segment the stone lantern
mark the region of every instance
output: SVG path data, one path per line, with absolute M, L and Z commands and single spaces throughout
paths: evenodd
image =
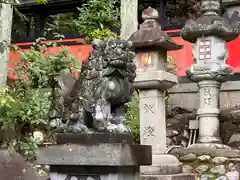
M 181 35 L 183 39 L 193 44 L 192 50 L 195 62 L 186 72 L 189 79 L 197 83 L 199 89 L 200 101 L 199 108 L 197 112 L 199 123 L 199 133 L 197 143 L 189 147 L 229 148 L 221 144 L 222 142 L 219 133 L 219 115 L 220 111 L 219 106 L 219 96 L 221 84 L 225 82 L 232 73 L 232 68 L 225 64 L 228 56 L 228 52 L 226 47 L 226 43 L 235 39 L 239 34 L 238 25 L 229 24 L 228 20 L 220 16 L 221 8 L 221 0 L 203 0 L 201 6 L 202 16 L 195 21 L 191 20 L 187 21 L 184 28 L 182 30 Z
M 158 13 L 155 9 L 149 7 L 141 13 L 144 21 L 140 26 L 140 30 L 136 31 L 128 40 L 132 41 L 136 52 L 137 75 L 133 86 L 138 89 L 140 93 L 140 132 L 141 144 L 152 146 L 152 166 L 145 167 L 141 167 L 142 178 L 143 177 L 147 179 L 152 175 L 158 175 L 160 179 L 166 176 L 170 179 L 176 176 L 181 176 L 186 179 L 188 175 L 181 174 L 182 170 L 182 166 L 176 157 L 172 155 L 165 154 L 167 148 L 166 145 L 166 138 L 165 95 L 165 90 L 166 90 L 174 86 L 177 82 L 177 76 L 166 71 L 167 51 L 172 50 L 178 50 L 182 48 L 182 45 L 177 45 L 170 37 L 167 33 L 162 31 L 160 24 L 156 21 L 159 18 Z

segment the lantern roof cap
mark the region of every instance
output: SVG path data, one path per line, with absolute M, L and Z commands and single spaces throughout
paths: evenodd
M 194 43 L 196 42 L 198 38 L 203 37 L 210 36 L 214 36 L 222 39 L 228 42 L 233 40 L 237 38 L 240 33 L 239 28 L 240 30 L 240 23 L 236 22 L 231 24 L 229 22 L 226 18 L 220 16 L 221 8 L 221 4 L 220 0 L 202 0 L 201 10 L 202 12 L 202 16 L 201 16 L 195 20 L 189 19 L 186 23 L 184 27 L 181 32 L 181 37 L 185 40 Z
M 129 40 L 133 42 L 134 47 L 138 50 L 142 50 L 147 51 L 151 49 L 175 50 L 179 50 L 184 46 L 176 44 L 166 32 L 162 31 L 161 27 L 157 20 L 159 17 L 158 11 L 156 9 L 149 7 L 142 12 L 142 19 L 145 21 L 140 25 L 140 29 L 134 33 L 130 36 Z

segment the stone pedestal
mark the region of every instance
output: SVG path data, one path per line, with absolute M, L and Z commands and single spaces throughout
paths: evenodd
M 199 124 L 199 133 L 197 143 L 188 147 L 190 148 L 203 147 L 214 148 L 230 148 L 227 146 L 223 145 L 220 138 L 219 129 L 219 115 L 220 111 L 219 106 L 219 96 L 221 84 L 227 80 L 229 76 L 232 72 L 232 68 L 230 66 L 223 64 L 212 64 L 193 64 L 187 72 L 188 77 L 192 80 L 196 82 L 199 88 L 199 95 L 200 97 L 199 108 L 197 112 Z
M 130 38 L 136 48 L 137 56 L 137 66 L 136 77 L 134 83 L 134 87 L 140 90 L 140 132 L 141 144 L 152 146 L 152 165 L 147 167 L 145 166 L 141 166 L 141 179 L 175 179 L 181 177 L 181 179 L 186 179 L 187 177 L 191 177 L 191 179 L 196 179 L 194 175 L 189 176 L 185 174 L 182 174 L 182 165 L 176 157 L 172 155 L 165 154 L 166 150 L 166 117 L 165 113 L 166 109 L 165 104 L 165 91 L 174 86 L 177 82 L 177 77 L 166 70 L 167 50 L 176 50 L 181 49 L 182 46 L 173 42 L 166 32 L 161 31 L 160 26 L 156 20 L 158 17 L 158 13 L 155 9 L 149 8 L 143 11 L 142 15 L 144 22 L 140 27 L 140 30 L 134 33 Z
M 174 174 L 181 173 L 182 167 L 178 160 L 175 156 L 165 154 L 166 148 L 166 130 L 165 101 L 165 97 L 164 90 L 169 88 L 173 86 L 177 81 L 177 77 L 174 75 L 164 71 L 158 70 L 160 71 L 153 71 L 137 72 L 137 76 L 133 85 L 140 90 L 140 97 L 139 101 L 140 105 L 140 130 L 141 144 L 150 145 L 152 146 L 153 162 L 152 166 L 146 167 L 141 167 L 141 173 L 146 175 L 155 174 Z M 152 81 L 148 81 L 149 78 Z
M 93 134 L 61 134 L 57 136 L 58 144 L 47 147 L 40 148 L 37 159 L 39 164 L 45 164 L 50 165 L 50 176 L 51 180 L 101 180 L 139 180 L 139 169 L 140 165 L 151 165 L 152 163 L 151 146 L 143 145 L 132 145 L 131 135 L 124 135 L 100 133 L 95 133 Z
M 200 100 L 200 104 L 199 108 L 197 112 L 199 121 L 199 134 L 198 141 L 196 142 L 203 143 L 220 143 L 222 142 L 220 138 L 219 131 L 219 119 L 218 117 L 220 112 L 219 105 L 219 96 L 221 83 L 217 81 L 211 80 L 207 80 L 205 81 L 201 81 L 197 84 L 199 88 Z M 208 124 L 208 126 L 205 125 Z
M 195 175 L 191 174 L 182 174 L 182 165 L 179 161 L 175 156 L 169 154 L 165 154 L 166 150 L 166 130 L 165 99 L 165 95 L 164 90 L 171 88 L 177 81 L 177 77 L 174 75 L 164 71 L 158 70 L 160 71 L 153 71 L 137 72 L 137 76 L 133 85 L 140 90 L 140 97 L 139 101 L 140 105 L 140 130 L 141 144 L 150 145 L 152 146 L 152 166 L 141 166 L 141 179 L 151 180 L 154 179 L 164 179 L 168 180 L 175 179 L 195 179 Z M 152 81 L 148 81 L 149 78 Z

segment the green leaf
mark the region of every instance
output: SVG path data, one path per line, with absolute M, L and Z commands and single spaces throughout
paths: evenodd
M 41 3 L 46 5 L 48 2 L 47 0 L 36 0 L 37 3 Z

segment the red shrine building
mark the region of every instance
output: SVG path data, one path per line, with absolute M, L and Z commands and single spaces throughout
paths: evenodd
M 15 31 L 14 27 L 15 23 L 13 23 L 12 44 L 18 45 L 22 49 L 29 49 L 32 42 L 38 37 L 44 37 L 44 29 L 48 18 L 51 18 L 51 15 L 55 15 L 60 13 L 73 12 L 77 10 L 76 7 L 79 7 L 86 1 L 82 0 L 56 0 L 48 0 L 48 5 L 36 4 L 34 0 L 22 0 L 22 4 L 18 8 L 20 12 L 30 19 L 33 19 L 34 28 L 30 27 L 25 24 L 20 28 L 24 31 L 22 32 Z M 139 0 L 139 23 L 141 23 L 141 11 L 146 8 L 150 6 L 158 10 L 159 12 L 159 21 L 161 25 L 163 30 L 169 33 L 169 34 L 176 43 L 184 45 L 183 49 L 175 51 L 171 51 L 168 55 L 172 58 L 176 67 L 176 75 L 184 77 L 186 69 L 193 63 L 192 52 L 192 47 L 191 43 L 184 41 L 180 36 L 180 30 L 184 25 L 187 19 L 186 17 L 176 16 L 177 17 L 172 16 L 172 17 L 167 16 L 166 7 L 166 1 L 152 0 Z M 87 58 L 91 49 L 91 45 L 83 44 L 83 36 L 82 36 L 76 32 L 64 32 L 65 40 L 57 41 L 59 45 L 66 45 L 70 49 L 71 53 L 75 55 L 79 60 L 83 60 Z M 237 39 L 231 42 L 227 43 L 227 47 L 229 52 L 229 56 L 227 60 L 227 64 L 231 65 L 234 69 L 236 75 L 240 70 L 240 52 L 239 54 L 240 36 Z M 240 21 L 240 17 L 239 13 L 240 9 L 240 3 L 236 0 L 223 0 L 223 15 L 231 21 L 229 22 Z M 9 56 L 9 60 L 16 60 L 19 56 L 19 52 L 15 52 L 11 51 Z M 7 75 L 11 78 L 16 78 L 10 71 Z M 119 29 L 113 29 L 112 31 L 119 33 Z M 49 49 L 54 51 L 61 47 Z M 47 37 L 47 39 L 51 40 L 51 37 Z M 9 64 L 9 68 L 13 65 Z M 16 18 L 14 20 L 18 21 Z

